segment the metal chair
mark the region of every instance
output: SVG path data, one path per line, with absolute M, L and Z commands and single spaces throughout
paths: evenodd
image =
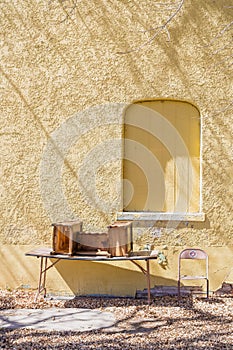
M 178 295 L 180 299 L 180 288 L 181 280 L 206 280 L 206 296 L 208 299 L 209 295 L 209 289 L 208 268 L 208 256 L 206 252 L 200 249 L 192 248 L 188 249 L 184 249 L 184 250 L 180 252 L 178 262 Z M 205 274 L 196 276 L 194 275 L 182 275 L 181 272 L 181 263 L 183 259 L 200 260 L 206 260 L 205 269 Z

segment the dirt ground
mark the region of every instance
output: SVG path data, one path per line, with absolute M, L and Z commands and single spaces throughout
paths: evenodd
M 156 350 L 163 349 L 233 349 L 233 295 L 211 297 L 207 300 L 203 298 L 191 297 L 185 297 L 179 301 L 176 296 L 168 297 L 158 297 L 153 300 L 152 305 L 148 306 L 145 300 L 105 298 L 78 297 L 71 300 L 44 300 L 41 296 L 36 304 L 34 300 L 35 292 L 15 291 L 8 291 L 0 290 L 0 309 L 28 308 L 71 307 L 96 309 L 113 313 L 117 320 L 115 325 L 110 328 L 86 332 L 75 332 L 41 331 L 33 329 L 0 329 L 0 349 L 22 350 L 35 349 L 56 349 L 63 350 L 70 349 L 87 350 L 92 349 L 99 350 L 106 349 L 121 350 L 134 349 L 147 350 L 152 349 Z

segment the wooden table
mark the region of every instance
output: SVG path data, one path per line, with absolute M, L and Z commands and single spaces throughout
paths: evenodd
M 106 262 L 108 263 L 122 261 L 130 261 L 140 269 L 146 277 L 147 282 L 148 300 L 148 304 L 150 304 L 151 300 L 150 270 L 150 260 L 158 259 L 156 255 L 150 256 L 140 256 L 118 257 L 114 257 L 108 258 L 110 257 L 96 256 L 85 256 L 73 255 L 73 256 L 62 254 L 51 254 L 52 250 L 51 248 L 44 247 L 42 248 L 38 248 L 28 252 L 24 255 L 40 258 L 40 267 L 38 287 L 37 293 L 35 298 L 35 302 L 40 294 L 40 293 L 44 292 L 44 298 L 46 295 L 46 272 L 61 260 L 78 261 Z M 146 261 L 146 269 L 138 263 L 140 261 Z M 48 265 L 48 260 L 55 260 Z

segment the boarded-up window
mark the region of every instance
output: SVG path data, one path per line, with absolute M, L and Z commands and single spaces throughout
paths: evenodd
M 125 114 L 124 135 L 123 188 L 123 205 L 124 211 L 178 212 L 182 213 L 187 212 L 199 212 L 200 192 L 200 114 L 197 108 L 190 103 L 181 101 L 171 100 L 155 100 L 134 103 L 127 108 Z

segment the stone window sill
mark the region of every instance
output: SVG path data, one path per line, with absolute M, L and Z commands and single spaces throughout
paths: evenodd
M 118 212 L 117 215 L 117 220 L 122 220 L 139 221 L 143 220 L 144 221 L 148 220 L 153 221 L 185 221 L 185 222 L 189 221 L 204 222 L 205 220 L 205 213 L 200 212 L 194 213 L 178 213 L 158 212 Z

